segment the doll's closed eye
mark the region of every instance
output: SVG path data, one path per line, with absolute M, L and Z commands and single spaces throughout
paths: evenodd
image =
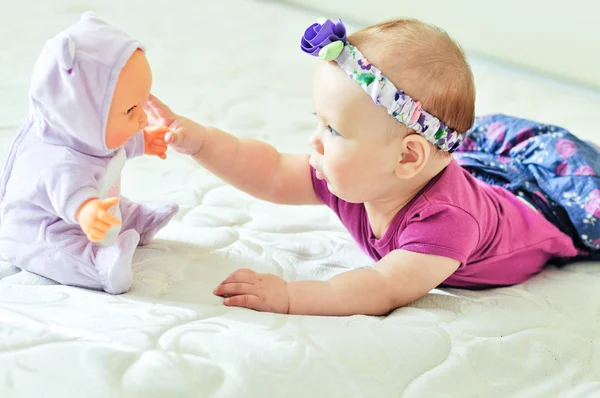
M 126 111 L 125 113 L 128 114 L 134 109 L 138 106 L 136 105 L 133 106 Z

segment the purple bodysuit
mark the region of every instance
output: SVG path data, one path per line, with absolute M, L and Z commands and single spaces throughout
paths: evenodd
M 144 134 L 140 130 L 121 148 L 111 150 L 106 147 L 105 132 L 109 110 L 119 73 L 135 50 L 143 48 L 140 43 L 90 13 L 85 13 L 80 21 L 47 42 L 35 65 L 31 82 L 29 115 L 12 144 L 0 182 L 0 256 L 22 269 L 44 276 L 62 284 L 101 290 L 114 294 L 127 292 L 132 284 L 132 257 L 137 246 L 149 243 L 156 233 L 167 224 L 178 210 L 177 204 L 148 205 L 133 203 L 120 194 L 120 175 L 126 160 L 144 154 Z M 75 214 L 82 203 L 91 198 L 107 198 L 120 197 L 119 205 L 112 207 L 111 214 L 121 220 L 121 227 L 111 227 L 102 243 L 90 242 L 75 219 Z

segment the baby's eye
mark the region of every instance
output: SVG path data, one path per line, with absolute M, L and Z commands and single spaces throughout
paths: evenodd
M 130 108 L 126 111 L 126 114 L 128 114 L 135 108 L 137 107 L 135 106 L 134 106 Z
M 328 124 L 327 129 L 331 134 L 333 136 L 337 136 L 341 135 L 330 126 Z

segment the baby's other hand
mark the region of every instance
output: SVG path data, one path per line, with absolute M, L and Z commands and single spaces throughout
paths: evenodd
M 206 136 L 206 128 L 203 126 L 185 117 L 176 114 L 166 105 L 153 95 L 150 95 L 145 107 L 145 109 L 148 115 L 149 123 L 158 126 L 162 125 L 166 126 L 169 130 L 164 136 L 164 142 L 170 146 L 176 151 L 183 154 L 194 155 L 198 153 Z
M 82 204 L 77 213 L 76 217 L 82 229 L 90 241 L 95 242 L 101 242 L 105 237 L 107 232 L 111 227 L 120 225 L 120 220 L 119 220 L 108 213 L 109 209 L 118 204 L 120 198 L 112 197 L 114 198 L 100 199 L 92 199 Z
M 220 296 L 225 297 L 224 302 L 225 306 L 232 306 L 243 307 L 260 311 L 288 314 L 289 310 L 289 299 L 287 287 L 287 282 L 278 276 L 271 274 L 259 274 L 249 269 L 240 269 L 233 273 L 214 289 L 213 294 Z
M 165 141 L 165 134 L 169 132 L 169 128 L 165 126 L 156 125 L 158 126 L 149 126 L 144 129 L 144 153 L 148 155 L 152 155 L 157 156 L 162 159 L 166 159 L 166 155 L 167 145 Z

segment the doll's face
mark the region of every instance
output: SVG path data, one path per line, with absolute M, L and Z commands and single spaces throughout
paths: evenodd
M 123 146 L 134 134 L 147 125 L 147 116 L 144 110 L 144 105 L 148 98 L 150 93 L 152 82 L 152 75 L 150 66 L 146 57 L 141 50 L 137 50 L 130 58 L 121 71 L 115 89 L 108 117 L 106 132 L 106 144 L 109 149 L 115 149 Z

